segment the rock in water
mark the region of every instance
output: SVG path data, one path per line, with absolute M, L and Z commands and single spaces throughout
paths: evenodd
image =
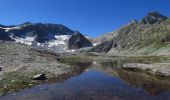
M 33 79 L 36 80 L 43 80 L 47 79 L 47 78 L 45 74 L 38 74 L 34 76 Z
M 68 49 L 77 49 L 85 47 L 89 47 L 93 46 L 91 42 L 80 33 L 78 32 L 74 35 L 72 35 L 68 42 Z

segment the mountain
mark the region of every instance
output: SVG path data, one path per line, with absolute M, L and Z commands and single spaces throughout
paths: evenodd
M 77 32 L 76 34 L 72 35 L 68 42 L 68 49 L 78 49 L 84 47 L 92 47 L 93 46 L 90 41 L 81 34 L 82 33 Z M 82 40 L 82 38 L 83 38 L 83 39 Z
M 39 23 L 35 23 L 28 22 L 18 25 L 14 25 L 8 26 L 0 25 L 0 40 L 9 41 L 14 41 L 16 42 L 25 44 L 30 45 L 35 47 L 46 48 L 53 50 L 57 52 L 61 52 L 64 50 L 65 52 L 68 48 L 68 42 L 70 38 L 73 35 L 77 34 L 76 32 L 68 28 L 63 25 L 59 24 L 54 24 L 46 23 L 48 24 Z M 85 37 L 81 37 L 80 40 L 83 41 L 85 40 L 88 41 Z M 86 42 L 88 43 L 87 45 L 91 46 L 91 42 Z M 79 47 L 83 47 L 85 46 L 81 46 Z M 74 48 L 77 49 L 79 48 Z M 81 34 L 80 32 L 79 34 Z
M 110 55 L 166 55 L 170 54 L 170 18 L 167 17 L 157 12 L 150 12 L 150 13 L 139 21 L 135 20 L 124 26 L 118 30 L 113 32 L 108 33 L 96 39 L 97 41 L 101 42 L 103 42 L 98 45 L 92 48 L 91 51 L 96 52 L 104 52 Z

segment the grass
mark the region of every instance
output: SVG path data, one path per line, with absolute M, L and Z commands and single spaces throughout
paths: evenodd
M 73 56 L 62 57 L 60 60 L 60 62 L 68 64 L 72 64 L 80 62 L 89 62 L 94 60 L 94 57 L 90 56 L 80 55 L 71 55 Z
M 168 23 L 170 23 L 170 18 L 169 18 L 165 21 Z
M 170 62 L 170 57 L 168 56 L 157 56 L 149 55 L 151 56 L 146 55 L 148 56 L 130 56 L 125 58 L 124 60 L 136 62 L 145 63 L 158 63 L 161 62 L 159 63 L 164 62 Z
M 25 88 L 29 88 L 36 84 L 36 83 L 32 81 L 32 77 L 38 73 L 38 72 L 35 71 L 31 72 L 26 72 L 19 70 L 17 71 L 6 73 L 4 76 L 4 80 L 3 78 L 0 82 L 0 95 L 5 95 L 7 93 L 11 93 L 16 92 L 20 90 Z
M 81 55 L 77 55 L 75 56 L 69 56 L 61 58 L 61 61 L 62 63 L 73 64 L 81 62 L 93 62 L 91 61 L 105 62 L 110 61 L 110 62 L 114 61 L 112 62 L 117 61 L 122 63 L 120 64 L 131 62 L 146 63 L 153 63 L 166 62 L 170 62 L 170 57 L 168 56 L 159 56 L 149 55 L 133 56 L 120 56 L 114 57 L 116 56 L 110 57 L 97 56 Z M 160 47 L 156 47 L 154 48 L 158 48 Z

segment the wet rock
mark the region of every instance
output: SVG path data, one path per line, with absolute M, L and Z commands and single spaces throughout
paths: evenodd
M 0 68 L 0 71 L 2 71 L 2 68 Z
M 123 65 L 122 64 L 122 68 L 131 70 L 135 70 L 146 71 L 148 73 L 160 76 L 170 77 L 170 63 L 158 63 L 148 64 L 134 63 L 127 63 Z
M 36 80 L 43 80 L 47 79 L 47 78 L 45 74 L 38 74 L 34 76 L 33 79 Z

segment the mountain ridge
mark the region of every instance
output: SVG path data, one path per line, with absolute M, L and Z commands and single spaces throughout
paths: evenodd
M 93 47 L 91 51 L 96 52 L 104 52 L 110 55 L 146 55 L 150 54 L 157 55 L 167 55 L 170 50 L 169 43 L 168 44 L 170 37 L 169 39 L 170 33 L 170 19 L 161 14 L 157 12 L 150 12 L 150 13 L 140 20 L 139 22 L 135 20 L 124 26 L 119 29 L 119 30 L 111 32 L 102 37 L 101 36 L 99 40 L 106 40 L 104 41 L 100 41 L 103 42 L 94 47 Z M 109 45 L 107 44 L 110 42 L 111 42 Z
M 31 45 L 35 47 L 38 47 L 45 48 L 53 50 L 57 52 L 61 52 L 69 50 L 68 49 L 68 42 L 72 35 L 77 34 L 76 31 L 74 31 L 65 26 L 61 24 L 42 23 L 36 23 L 27 22 L 17 25 L 11 25 L 7 26 L 3 25 L 0 25 L 0 40 L 8 41 L 12 41 L 24 44 Z M 87 45 L 92 46 L 91 42 L 90 42 L 85 38 L 87 37 L 81 37 L 81 41 L 83 41 L 85 42 L 85 44 L 87 43 Z M 82 46 L 80 46 L 78 47 L 73 49 L 78 49 L 82 47 L 87 46 L 85 45 Z M 81 34 L 80 32 L 79 34 Z M 85 41 L 83 40 L 87 40 Z

